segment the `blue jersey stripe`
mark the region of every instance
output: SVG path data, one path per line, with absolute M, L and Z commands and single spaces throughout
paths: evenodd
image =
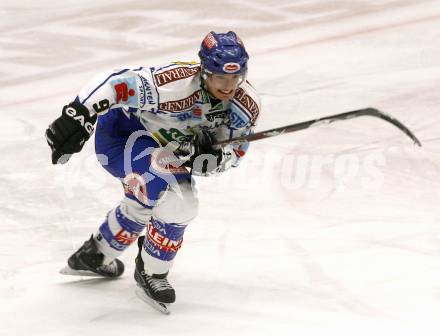
M 158 68 L 153 68 L 155 67 L 149 68 L 153 71 L 160 71 L 167 68 L 174 66 L 176 66 L 176 64 L 174 63 L 169 63 L 171 64 L 164 65 Z
M 105 81 L 104 81 L 91 92 L 87 98 L 83 100 L 82 104 L 84 104 L 92 95 L 108 81 L 111 77 L 119 75 L 128 71 L 130 69 L 124 69 L 120 71 L 121 72 L 111 74 L 110 76 L 105 79 Z

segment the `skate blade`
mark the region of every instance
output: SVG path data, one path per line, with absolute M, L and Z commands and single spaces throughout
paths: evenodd
M 142 288 L 138 287 L 135 291 L 136 295 L 143 301 L 158 311 L 168 316 L 171 312 L 169 309 L 170 304 L 162 303 L 154 300 L 147 295 Z
M 66 266 L 60 270 L 59 273 L 65 275 L 81 276 L 96 277 L 102 277 L 102 276 L 98 274 L 91 271 L 83 270 L 75 270 L 69 267 L 70 266 Z

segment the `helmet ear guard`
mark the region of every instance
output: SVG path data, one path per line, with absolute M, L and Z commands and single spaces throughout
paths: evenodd
M 205 68 L 204 63 L 203 65 L 203 61 L 201 61 L 201 75 L 202 79 L 206 81 L 209 78 L 207 77 L 213 73 L 211 72 Z

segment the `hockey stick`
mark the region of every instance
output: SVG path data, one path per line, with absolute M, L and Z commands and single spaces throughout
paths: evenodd
M 317 126 L 323 124 L 329 124 L 336 121 L 346 120 L 363 116 L 368 116 L 377 117 L 386 121 L 392 124 L 398 128 L 413 140 L 416 145 L 421 146 L 420 142 L 414 134 L 402 123 L 393 117 L 374 108 L 366 108 L 347 112 L 307 121 L 259 132 L 236 138 L 217 142 L 216 145 L 231 143 L 237 141 L 254 141 L 283 134 L 294 132 Z

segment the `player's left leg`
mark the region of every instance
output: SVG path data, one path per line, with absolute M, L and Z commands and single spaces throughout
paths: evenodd
M 175 291 L 167 280 L 167 276 L 172 266 L 178 251 L 182 245 L 184 232 L 187 226 L 196 216 L 198 212 L 198 201 L 195 189 L 190 178 L 185 180 L 180 180 L 175 184 L 168 185 L 167 189 L 162 194 L 157 203 L 153 208 L 153 213 L 150 221 L 147 225 L 146 235 L 139 238 L 138 243 L 139 251 L 136 261 L 135 278 L 138 284 L 150 298 L 163 303 L 171 303 L 175 301 Z

